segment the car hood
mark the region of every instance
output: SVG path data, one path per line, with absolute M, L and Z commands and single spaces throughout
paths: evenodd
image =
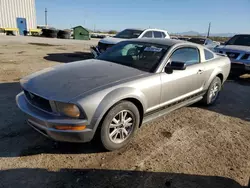
M 100 88 L 112 83 L 117 82 L 142 75 L 147 73 L 136 69 L 110 62 L 94 59 L 90 59 L 92 60 L 87 60 L 70 63 L 49 68 L 39 71 L 24 78 L 20 81 L 22 87 L 26 90 L 49 100 L 53 100 L 65 102 L 68 102 L 74 98 L 88 91 L 98 88 Z
M 236 45 L 227 45 L 223 46 L 220 46 L 216 48 L 223 50 L 228 50 L 239 51 L 250 52 L 250 46 L 246 46 Z
M 129 39 L 117 38 L 111 37 L 107 37 L 105 38 L 100 40 L 101 43 L 110 44 L 116 44 L 122 41 L 127 40 Z

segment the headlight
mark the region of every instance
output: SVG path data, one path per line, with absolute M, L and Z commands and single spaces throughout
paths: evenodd
M 56 102 L 55 101 L 56 107 L 58 112 L 67 116 L 75 118 L 79 118 L 80 116 L 80 111 L 78 107 L 76 105 L 68 103 Z

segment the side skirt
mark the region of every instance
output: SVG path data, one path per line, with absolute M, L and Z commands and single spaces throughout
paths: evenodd
M 142 124 L 146 123 L 153 120 L 157 118 L 165 115 L 173 111 L 185 106 L 188 106 L 197 102 L 201 100 L 202 99 L 205 92 L 201 94 L 200 94 L 197 96 L 190 98 L 184 99 L 180 101 L 176 102 L 173 103 L 160 108 L 153 111 L 145 114 L 143 120 Z

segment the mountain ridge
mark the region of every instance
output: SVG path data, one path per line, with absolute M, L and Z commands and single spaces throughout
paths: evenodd
M 173 33 L 170 34 L 174 35 L 180 35 L 195 36 L 207 36 L 207 33 L 200 33 L 196 31 L 188 31 L 187 32 L 183 32 Z M 237 34 L 235 33 L 210 33 L 210 36 L 226 37 L 231 37 Z

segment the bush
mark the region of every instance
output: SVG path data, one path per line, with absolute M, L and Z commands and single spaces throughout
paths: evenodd
M 112 30 L 108 31 L 108 34 L 117 34 L 117 31 L 115 30 Z

